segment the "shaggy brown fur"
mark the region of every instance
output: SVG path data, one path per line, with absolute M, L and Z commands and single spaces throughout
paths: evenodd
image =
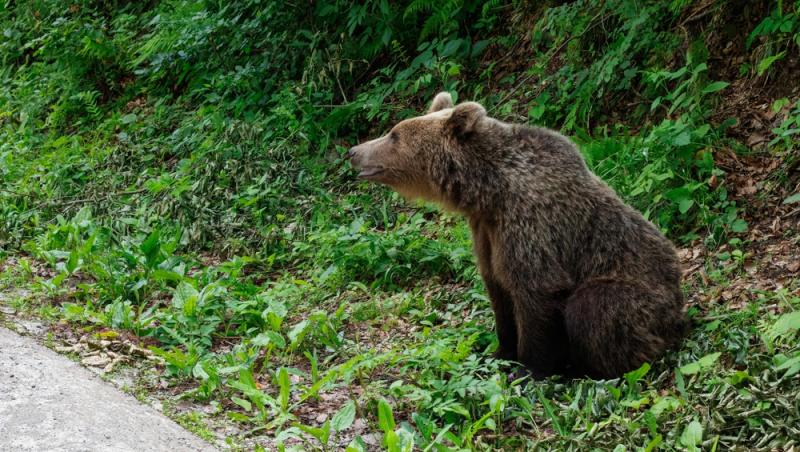
M 523 362 L 536 377 L 563 373 L 613 378 L 656 358 L 680 340 L 687 327 L 677 258 L 671 243 L 639 213 L 622 202 L 608 186 L 589 171 L 573 142 L 558 133 L 547 129 L 508 124 L 489 117 L 481 105 L 469 101 L 454 107 L 448 93 L 437 95 L 427 115 L 400 122 L 387 135 L 352 148 L 349 154 L 354 166 L 361 169 L 360 177 L 389 185 L 407 197 L 420 197 L 438 202 L 469 217 L 478 264 L 494 310 L 499 343 L 498 356 Z

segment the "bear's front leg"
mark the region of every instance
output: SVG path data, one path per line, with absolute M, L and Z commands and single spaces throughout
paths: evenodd
M 508 293 L 495 281 L 490 279 L 485 282 L 495 316 L 496 332 L 499 342 L 499 346 L 494 355 L 497 358 L 507 360 L 517 360 L 517 330 L 514 315 L 513 303 Z
M 470 222 L 473 238 L 473 244 L 479 270 L 487 290 L 495 316 L 496 330 L 499 346 L 494 355 L 497 358 L 509 360 L 517 360 L 517 331 L 514 316 L 514 308 L 513 301 L 509 293 L 499 283 L 493 275 L 492 266 L 492 247 L 490 237 L 491 229 L 490 224 L 482 223 L 478 218 L 471 218 Z
M 524 306 L 517 305 L 515 309 L 515 315 L 517 334 L 517 360 L 526 366 L 533 377 L 539 379 L 564 372 L 569 361 L 569 341 L 564 326 L 563 315 L 556 305 L 543 300 L 539 300 Z

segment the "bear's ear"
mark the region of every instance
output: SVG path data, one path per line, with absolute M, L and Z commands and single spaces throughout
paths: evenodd
M 447 120 L 446 125 L 457 136 L 462 136 L 473 132 L 478 121 L 486 116 L 486 111 L 483 106 L 475 102 L 466 102 L 460 104 L 455 107 L 451 115 Z
M 433 113 L 444 109 L 453 107 L 453 103 L 451 95 L 447 92 L 439 92 L 435 97 L 427 113 Z

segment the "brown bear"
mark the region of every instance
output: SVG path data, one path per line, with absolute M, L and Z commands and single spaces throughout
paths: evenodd
M 360 178 L 386 184 L 406 197 L 427 199 L 464 214 L 469 220 L 479 270 L 488 292 L 495 315 L 499 357 L 519 361 L 537 378 L 557 374 L 611 379 L 659 357 L 668 348 L 677 344 L 688 329 L 681 289 L 679 264 L 672 244 L 638 212 L 624 203 L 610 188 L 589 170 L 577 148 L 568 138 L 552 130 L 506 123 L 490 117 L 479 103 L 467 102 L 454 106 L 448 93 L 438 94 L 426 115 L 399 122 L 388 134 L 350 149 L 348 155 Z

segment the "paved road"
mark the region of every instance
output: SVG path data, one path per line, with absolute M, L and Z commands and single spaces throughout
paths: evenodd
M 0 451 L 210 451 L 215 449 L 158 412 L 141 404 L 132 397 L 117 390 L 77 364 L 28 338 L 0 327 Z

